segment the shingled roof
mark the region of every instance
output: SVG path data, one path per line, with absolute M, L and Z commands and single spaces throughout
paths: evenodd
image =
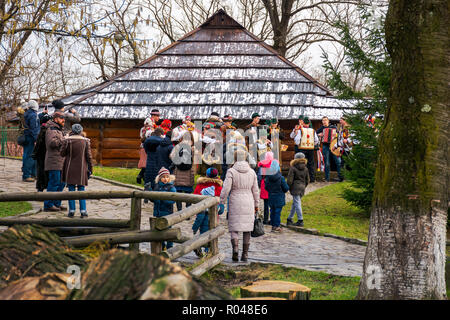
M 155 107 L 160 110 L 164 118 L 181 119 L 190 114 L 193 119 L 205 119 L 213 110 L 222 115 L 231 114 L 234 118 L 249 119 L 252 113 L 257 112 L 266 118 L 295 119 L 302 114 L 308 115 L 311 119 L 319 119 L 326 114 L 331 119 L 338 119 L 345 109 L 351 109 L 351 104 L 332 98 L 330 91 L 297 66 L 280 55 L 273 49 L 248 31 L 223 11 L 219 10 L 199 27 L 141 63 L 105 82 L 75 93 L 62 99 L 68 105 L 75 107 L 83 118 L 114 119 L 145 119 Z

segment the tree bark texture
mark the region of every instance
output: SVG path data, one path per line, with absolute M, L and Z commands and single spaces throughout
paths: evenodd
M 181 267 L 171 264 L 169 260 L 159 256 L 139 253 L 133 251 L 111 250 L 104 253 L 90 264 L 87 270 L 83 274 L 81 282 L 81 289 L 72 291 L 67 299 L 84 300 L 130 300 L 139 299 L 143 300 L 152 299 L 233 299 L 226 291 L 207 284 L 193 277 Z
M 370 224 L 369 238 L 358 296 L 359 299 L 446 299 L 445 274 L 445 263 L 446 227 L 450 188 L 448 150 L 449 136 L 449 63 L 450 59 L 449 32 L 449 8 L 447 0 L 391 0 L 385 26 L 387 45 L 392 61 L 392 77 L 385 123 L 380 136 L 380 152 L 377 167 L 373 206 Z
M 10 282 L 26 277 L 40 276 L 46 273 L 65 273 L 70 265 L 77 265 L 82 269 L 87 265 L 83 256 L 79 254 L 72 252 L 68 245 L 64 242 L 56 235 L 39 226 L 23 225 L 17 225 L 0 234 L 0 287 L 4 286 Z

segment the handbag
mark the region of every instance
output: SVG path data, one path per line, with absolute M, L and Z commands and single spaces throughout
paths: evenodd
M 17 144 L 21 146 L 24 146 L 26 141 L 26 136 L 23 134 L 22 134 L 18 136 L 17 140 Z
M 257 215 L 255 215 L 254 228 L 252 232 L 251 233 L 251 237 L 257 237 L 261 236 L 265 234 L 263 222 L 261 218 Z

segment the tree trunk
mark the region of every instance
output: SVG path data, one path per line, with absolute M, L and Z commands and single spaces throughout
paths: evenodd
M 449 126 L 448 87 L 449 79 L 449 21 L 448 2 L 444 0 L 392 0 L 390 4 L 385 27 L 387 44 L 392 60 L 392 77 L 385 122 L 380 138 L 380 153 L 377 166 L 373 206 L 370 224 L 369 238 L 358 295 L 359 299 L 446 299 L 445 273 L 446 225 L 450 186 L 449 181 L 448 139 Z

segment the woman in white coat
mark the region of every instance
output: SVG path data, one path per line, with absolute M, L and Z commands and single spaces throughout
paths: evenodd
M 238 261 L 238 245 L 239 243 L 238 232 L 243 232 L 243 248 L 241 261 L 247 261 L 250 241 L 250 235 L 253 230 L 254 224 L 255 214 L 258 210 L 259 198 L 259 191 L 256 173 L 249 165 L 246 160 L 247 156 L 246 152 L 238 150 L 235 154 L 235 162 L 232 168 L 228 169 L 220 197 L 220 203 L 226 205 L 229 196 L 229 204 L 228 225 L 231 236 L 232 250 L 232 261 Z

